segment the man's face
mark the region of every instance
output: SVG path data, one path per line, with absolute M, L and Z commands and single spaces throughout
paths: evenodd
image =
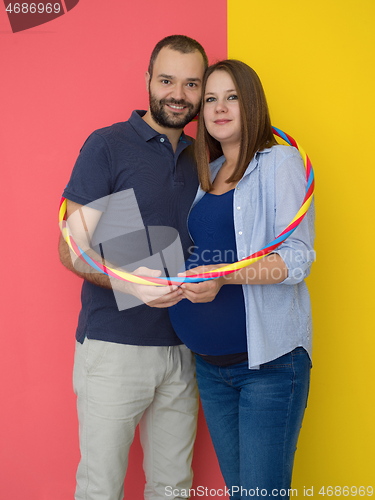
M 199 110 L 201 95 L 202 80 L 204 71 L 204 64 L 202 55 L 197 51 L 192 53 L 184 54 L 166 47 L 159 52 L 154 64 L 152 78 L 148 80 L 150 108 L 151 116 L 157 124 L 163 127 L 181 129 L 194 118 Z

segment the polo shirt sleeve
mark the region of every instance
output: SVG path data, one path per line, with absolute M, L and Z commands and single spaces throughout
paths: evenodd
M 82 205 L 90 203 L 111 193 L 111 158 L 108 146 L 104 138 L 94 131 L 88 138 L 81 149 L 73 170 L 69 181 L 63 193 L 63 197 Z
M 275 175 L 275 236 L 279 235 L 291 222 L 300 208 L 305 195 L 306 185 L 306 175 L 303 161 L 298 151 L 294 148 L 287 148 L 291 150 L 286 157 L 280 161 L 276 168 Z M 315 235 L 314 230 L 314 205 L 312 203 L 306 215 L 297 228 L 274 252 L 280 255 L 284 261 L 288 269 L 288 277 L 279 284 L 284 284 L 293 285 L 299 283 L 308 276 L 312 262 L 315 260 L 315 253 L 313 248 L 313 244 Z

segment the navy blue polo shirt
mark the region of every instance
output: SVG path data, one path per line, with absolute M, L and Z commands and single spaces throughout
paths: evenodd
M 128 121 L 97 130 L 88 137 L 82 148 L 63 196 L 71 201 L 84 205 L 90 204 L 96 200 L 113 194 L 130 193 L 136 200 L 140 215 L 146 230 L 158 227 L 170 228 L 180 237 L 184 259 L 189 257 L 188 249 L 192 244 L 188 233 L 186 220 L 198 186 L 198 181 L 193 154 L 192 139 L 182 134 L 175 153 L 167 136 L 152 129 L 142 118 L 146 111 L 134 111 Z M 142 304 L 120 311 L 113 291 L 92 284 L 84 280 L 81 294 L 82 308 L 80 313 L 76 337 L 82 343 L 85 337 L 112 342 L 134 345 L 177 345 L 182 343 L 175 334 L 169 319 L 168 310 L 150 307 Z M 128 262 L 116 262 L 117 265 L 126 265 Z M 122 243 L 120 239 L 113 248 Z M 139 254 L 140 261 L 145 256 Z M 127 243 L 131 240 L 127 234 Z M 112 255 L 105 257 L 111 260 Z M 140 265 L 152 266 L 146 263 Z

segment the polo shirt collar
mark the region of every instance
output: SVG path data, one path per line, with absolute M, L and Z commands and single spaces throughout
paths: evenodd
M 142 117 L 146 114 L 146 110 L 134 110 L 129 118 L 129 122 L 138 134 L 146 141 L 148 141 L 156 137 L 162 136 L 165 134 L 161 134 L 155 130 L 144 121 Z M 179 140 L 182 141 L 188 145 L 192 144 L 192 140 L 186 135 L 182 132 Z

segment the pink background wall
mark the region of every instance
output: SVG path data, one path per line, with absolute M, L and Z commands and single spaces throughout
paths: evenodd
M 59 264 L 57 253 L 58 228 L 57 211 L 60 197 L 82 143 L 93 129 L 128 119 L 132 108 L 147 108 L 147 95 L 143 77 L 151 50 L 158 40 L 169 34 L 182 33 L 198 39 L 205 47 L 211 61 L 227 56 L 226 0 L 193 0 L 180 6 L 174 0 L 154 1 L 81 0 L 74 9 L 48 24 L 13 34 L 2 5 L 0 9 L 1 109 L 0 135 L 2 243 L 1 247 L 2 277 L 0 375 L 0 393 L 2 408 L 0 415 L 0 498 L 15 500 L 67 500 L 73 498 L 75 469 L 79 458 L 75 401 L 71 385 L 75 329 L 79 307 L 80 281 Z M 215 488 L 223 485 L 205 426 L 201 419 L 195 457 L 195 484 Z M 142 498 L 143 482 L 140 447 L 136 441 L 131 453 L 131 461 L 127 481 L 127 498 Z

